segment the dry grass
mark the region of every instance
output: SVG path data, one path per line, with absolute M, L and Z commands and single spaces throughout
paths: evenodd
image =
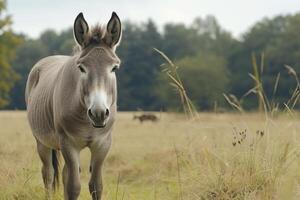
M 300 95 L 300 84 L 297 72 L 291 66 L 287 65 L 284 66 L 291 78 L 295 80 L 296 86 L 292 91 L 293 91 L 291 95 L 288 100 L 281 105 L 280 103 L 275 100 L 280 78 L 280 73 L 277 74 L 276 79 L 274 76 L 274 83 L 272 95 L 268 97 L 268 96 L 265 92 L 264 86 L 262 78 L 264 71 L 264 53 L 261 54 L 260 59 L 260 66 L 258 65 L 256 56 L 253 52 L 252 57 L 252 64 L 253 72 L 248 74 L 254 82 L 254 86 L 250 89 L 239 99 L 233 94 L 223 94 L 225 99 L 232 108 L 242 113 L 244 112 L 243 104 L 243 100 L 250 94 L 254 94 L 257 98 L 258 106 L 258 112 L 265 113 L 266 118 L 271 117 L 275 117 L 277 113 L 284 112 L 288 113 L 293 116 L 294 112 L 294 109 L 299 101 Z
M 264 114 L 210 114 L 204 113 L 199 115 L 199 119 L 195 121 L 186 121 L 184 116 L 169 114 L 162 114 L 161 120 L 156 123 L 149 122 L 142 124 L 132 120 L 133 113 L 119 113 L 117 123 L 113 133 L 114 137 L 113 146 L 106 161 L 104 169 L 104 200 L 178 200 L 219 199 L 300 199 L 300 184 L 299 133 L 299 116 L 278 115 L 275 119 L 265 118 Z M 40 168 L 40 163 L 36 152 L 34 140 L 30 132 L 24 112 L 0 112 L 0 200 L 23 199 L 41 200 L 44 196 Z M 81 155 L 82 172 L 81 177 L 82 187 L 80 199 L 89 199 L 88 188 L 88 163 L 90 156 L 88 150 L 84 150 Z M 61 189 L 56 195 L 56 199 L 62 199 Z
M 161 51 L 155 48 L 154 49 L 155 51 L 160 54 L 160 56 L 164 59 L 166 63 L 160 65 L 164 67 L 162 71 L 163 72 L 165 73 L 168 79 L 170 85 L 176 90 L 181 101 L 181 105 L 183 108 L 184 112 L 189 119 L 197 119 L 198 115 L 197 109 L 196 108 L 186 92 L 186 90 L 177 71 L 178 67 L 171 61 L 167 55 L 166 55 Z

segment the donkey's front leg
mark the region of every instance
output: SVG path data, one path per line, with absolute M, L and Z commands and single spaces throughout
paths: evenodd
M 81 187 L 80 183 L 79 164 L 79 150 L 75 148 L 72 144 L 64 140 L 61 144 L 61 149 L 63 157 L 64 157 L 65 163 L 63 170 L 63 174 L 64 194 L 64 199 L 67 200 L 77 200 L 78 196 L 79 196 Z
M 46 195 L 46 199 L 52 199 L 52 194 L 54 187 L 53 189 L 54 181 L 54 170 L 52 164 L 52 150 L 49 148 L 45 146 L 37 140 L 37 148 L 40 158 L 42 162 L 42 175 L 45 188 Z
M 102 180 L 102 168 L 103 162 L 109 150 L 111 144 L 111 140 L 110 137 L 107 141 L 100 145 L 101 144 L 94 144 L 90 147 L 91 153 L 91 163 L 90 168 L 91 172 L 91 176 L 89 184 L 89 190 L 93 200 L 101 200 L 102 191 L 103 187 Z

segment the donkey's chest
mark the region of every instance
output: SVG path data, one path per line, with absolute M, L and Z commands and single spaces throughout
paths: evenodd
M 95 143 L 100 144 L 104 142 L 107 138 L 107 137 L 110 133 L 114 123 L 114 118 L 112 118 L 108 121 L 106 126 L 103 128 L 97 128 L 93 127 L 91 123 L 88 119 L 85 113 L 63 112 L 57 120 L 56 122 L 57 124 L 61 129 L 59 132 L 61 132 L 62 136 L 71 141 L 74 145 L 80 149 L 91 145 Z
M 79 129 L 71 132 L 70 132 L 66 130 L 66 134 L 69 139 L 72 140 L 74 145 L 81 149 L 83 148 L 88 147 L 96 143 L 98 144 L 105 143 L 111 131 L 111 128 L 107 128 L 101 129 L 87 127 L 83 127 Z

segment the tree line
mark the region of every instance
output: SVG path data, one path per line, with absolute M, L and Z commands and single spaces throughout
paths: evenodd
M 255 54 L 259 61 L 264 63 L 262 82 L 267 96 L 274 96 L 273 91 L 276 77 L 280 72 L 280 76 L 275 97 L 278 102 L 286 102 L 290 97 L 297 83 L 288 73 L 284 65 L 292 66 L 296 72 L 300 70 L 300 14 L 280 16 L 269 19 L 265 18 L 254 25 L 238 39 L 220 26 L 215 17 L 209 16 L 202 18 L 198 17 L 189 25 L 178 23 L 169 23 L 164 25 L 161 32 L 153 20 L 149 20 L 141 24 L 135 24 L 129 21 L 123 22 L 123 38 L 117 52 L 122 61 L 121 67 L 117 73 L 118 83 L 118 102 L 119 110 L 180 110 L 180 97 L 168 82 L 165 74 L 161 65 L 165 61 L 153 48 L 163 51 L 178 67 L 178 71 L 188 95 L 199 110 L 210 110 L 217 105 L 224 108 L 228 107 L 222 93 L 231 93 L 240 99 L 254 84 L 248 72 L 252 72 L 252 65 L 251 56 Z M 33 65 L 40 59 L 46 56 L 58 54 L 72 55 L 72 50 L 75 45 L 71 28 L 58 33 L 52 30 L 46 30 L 36 39 L 32 39 L 24 35 L 16 34 L 10 29 L 0 26 L 0 57 L 0 106 L 5 109 L 25 109 L 24 94 L 27 76 Z M 253 93 L 242 101 L 243 106 L 248 109 L 257 108 L 257 102 Z M 0 25 L 5 20 L 1 16 Z M 264 57 L 260 60 L 262 52 Z

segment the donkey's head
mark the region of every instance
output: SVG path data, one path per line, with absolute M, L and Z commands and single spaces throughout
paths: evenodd
M 115 109 L 117 91 L 115 71 L 119 68 L 120 60 L 115 53 L 115 50 L 119 43 L 121 38 L 121 23 L 119 18 L 114 11 L 105 29 L 97 26 L 90 30 L 88 25 L 81 12 L 74 21 L 74 36 L 76 41 L 80 47 L 80 53 L 76 65 L 80 78 L 80 91 L 84 105 L 86 105 L 87 115 L 93 126 L 99 128 L 104 128 L 111 115 L 111 109 Z

